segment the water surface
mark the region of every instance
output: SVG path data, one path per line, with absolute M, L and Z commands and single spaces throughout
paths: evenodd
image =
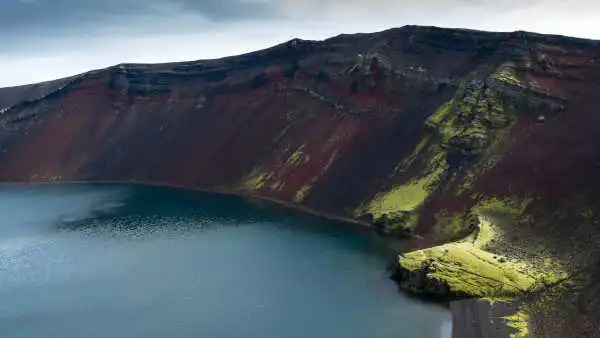
M 93 185 L 66 186 L 0 187 L 0 328 L 2 337 L 13 338 L 54 337 L 66 338 L 97 337 L 166 337 L 333 338 L 450 337 L 450 314 L 443 308 L 411 299 L 398 292 L 396 285 L 387 278 L 385 268 L 392 244 L 372 234 L 351 229 L 338 223 L 288 212 L 280 208 L 247 199 L 152 187 Z

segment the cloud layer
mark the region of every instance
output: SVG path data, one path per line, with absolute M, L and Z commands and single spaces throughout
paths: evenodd
M 411 24 L 430 25 L 504 31 L 525 30 L 593 38 L 600 38 L 596 22 L 600 14 L 600 4 L 583 0 L 536 0 L 525 2 L 521 0 L 238 0 L 0 0 L 0 62 L 0 87 L 52 79 L 122 62 L 159 62 L 211 58 L 241 53 L 269 46 L 292 38 L 319 39 L 342 33 L 369 32 Z

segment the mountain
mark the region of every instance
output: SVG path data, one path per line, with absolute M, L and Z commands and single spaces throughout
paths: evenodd
M 386 233 L 413 236 L 416 251 L 400 256 L 393 276 L 406 291 L 452 300 L 455 313 L 455 337 L 492 336 L 492 325 L 505 325 L 498 332 L 541 337 L 595 337 L 600 320 L 600 305 L 596 294 L 600 287 L 600 174 L 600 42 L 525 32 L 497 33 L 430 27 L 407 26 L 371 34 L 340 35 L 323 41 L 293 40 L 261 51 L 214 60 L 159 64 L 124 64 L 42 84 L 0 89 L 0 182 L 112 181 L 160 184 L 261 197 L 324 215 L 363 223 Z M 465 318 L 493 315 L 505 317 L 473 329 Z

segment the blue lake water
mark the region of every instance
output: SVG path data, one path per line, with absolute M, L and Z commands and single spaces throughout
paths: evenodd
M 130 337 L 287 338 L 437 338 L 451 336 L 450 312 L 440 306 L 425 303 L 402 295 L 384 269 L 398 243 L 335 222 L 290 212 L 268 204 L 247 199 L 162 188 L 122 185 L 54 185 L 47 187 L 0 187 L 0 336 L 4 338 L 55 337 L 59 338 Z

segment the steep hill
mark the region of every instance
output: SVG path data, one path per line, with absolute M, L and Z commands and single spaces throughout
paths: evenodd
M 129 181 L 172 185 L 252 195 L 297 205 L 312 211 L 367 223 L 385 232 L 415 234 L 416 248 L 438 247 L 401 256 L 395 277 L 405 289 L 446 298 L 483 298 L 508 301 L 513 327 L 538 337 L 599 337 L 600 311 L 596 291 L 600 290 L 600 230 L 598 226 L 600 207 L 600 96 L 600 42 L 523 32 L 501 33 L 408 26 L 371 34 L 342 35 L 323 41 L 293 40 L 265 50 L 222 59 L 152 65 L 124 64 L 42 84 L 0 89 L 0 182 Z

